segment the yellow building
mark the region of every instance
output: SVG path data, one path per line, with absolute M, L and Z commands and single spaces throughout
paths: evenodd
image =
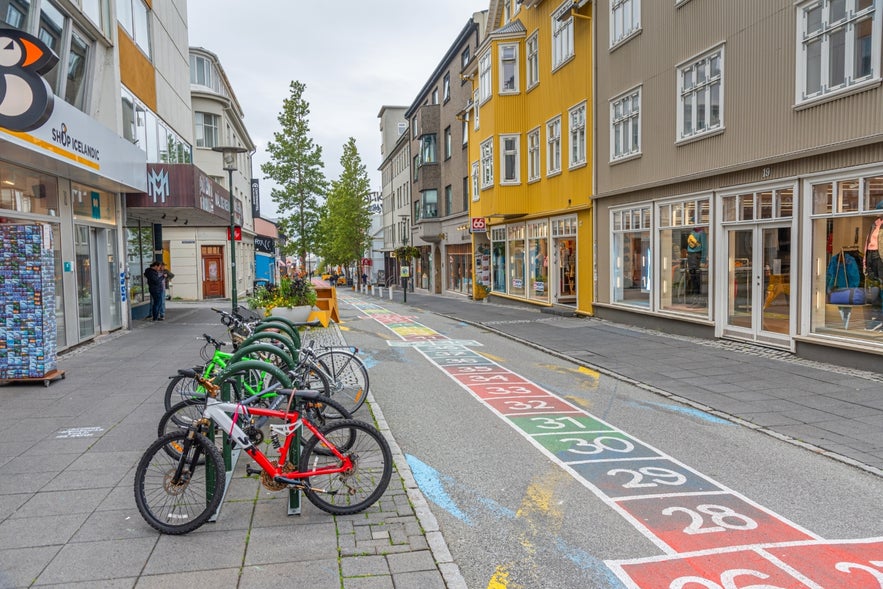
M 591 313 L 593 276 L 592 253 L 592 155 L 591 100 L 592 78 L 591 3 L 547 0 L 490 0 L 487 34 L 463 75 L 472 83 L 473 97 L 465 112 L 469 125 L 469 160 L 471 164 L 470 212 L 475 260 L 475 283 L 486 285 L 493 296 L 511 297 L 542 305 L 567 305 L 582 313 Z

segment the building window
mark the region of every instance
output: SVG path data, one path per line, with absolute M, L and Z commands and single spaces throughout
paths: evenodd
M 479 59 L 479 97 L 481 104 L 491 97 L 491 57 L 490 52 L 485 52 Z
M 724 50 L 722 46 L 678 68 L 678 93 L 679 97 L 678 122 L 679 139 L 686 139 L 712 132 L 722 128 L 724 120 L 723 109 Z
M 561 171 L 561 117 L 559 116 L 547 123 L 546 132 L 547 130 L 547 167 L 546 171 L 547 175 L 558 173 Z
M 450 73 L 445 73 L 443 80 L 443 101 L 446 102 L 451 98 Z
M 569 167 L 571 168 L 585 164 L 587 151 L 586 142 L 586 104 L 585 102 L 569 110 L 569 120 L 570 156 Z
M 499 45 L 500 71 L 500 88 L 499 90 L 501 94 L 510 94 L 519 92 L 518 83 L 518 46 L 514 44 Z
M 414 181 L 418 181 L 418 172 L 420 165 L 420 154 L 413 156 L 413 164 L 412 168 L 413 170 L 412 176 Z
M 500 137 L 501 157 L 501 184 L 516 184 L 520 183 L 520 135 L 504 135 Z
M 443 212 L 444 215 L 451 215 L 453 212 L 453 194 L 451 185 L 447 185 L 444 190 L 445 190 L 445 208 Z
M 611 211 L 612 235 L 612 270 L 613 274 L 612 287 L 612 302 L 650 308 L 651 274 L 650 270 L 651 258 L 650 234 L 651 228 L 651 209 L 649 205 Z
M 211 60 L 203 55 L 190 54 L 190 80 L 191 84 L 203 86 L 210 89 L 216 93 L 226 96 L 225 88 L 221 85 L 220 79 Z
M 461 124 L 462 140 L 462 146 L 464 147 L 468 145 L 468 120 L 463 120 Z
M 149 22 L 149 10 L 146 4 L 141 0 L 116 0 L 117 4 L 117 14 L 118 20 L 121 26 L 148 58 L 151 58 Z
M 478 131 L 479 127 L 479 112 L 480 106 L 478 98 L 479 98 L 479 92 L 477 89 L 474 93 L 473 106 L 473 129 Z
M 211 148 L 220 145 L 219 128 L 220 117 L 214 114 L 201 112 L 196 111 L 195 113 L 196 146 Z
M 709 291 L 710 249 L 712 242 L 710 231 L 710 197 L 702 197 L 663 202 L 657 208 L 657 237 L 659 245 L 659 260 L 653 260 L 654 271 L 659 275 L 659 309 L 705 316 L 709 313 L 708 295 Z
M 611 9 L 610 22 L 610 47 L 614 47 L 641 29 L 641 7 L 640 0 L 610 0 Z
M 461 69 L 466 67 L 469 63 L 470 59 L 470 50 L 468 46 L 461 54 Z
M 421 191 L 421 202 L 420 206 L 421 210 L 421 218 L 438 218 L 438 194 L 436 189 Z
M 121 95 L 123 128 L 122 136 L 136 145 L 145 152 L 149 163 L 192 163 L 192 148 L 188 143 L 169 127 L 131 92 L 126 87 L 121 87 Z
M 837 92 L 868 80 L 879 78 L 881 39 L 879 11 L 880 0 L 815 0 L 799 5 L 797 13 L 800 48 L 798 58 L 798 102 Z
M 539 179 L 541 174 L 540 169 L 540 131 L 538 127 L 527 135 L 528 147 L 528 181 L 531 182 Z
M 573 4 L 570 0 L 568 0 L 554 11 L 551 18 L 552 38 L 552 70 L 560 66 L 574 55 L 573 24 L 574 16 L 564 16 L 569 14 Z
M 418 130 L 417 117 L 415 116 L 411 121 L 411 127 L 412 137 L 416 139 Z
M 480 174 L 479 171 L 480 167 L 478 162 L 473 162 L 471 170 L 472 192 L 472 201 L 479 201 L 480 188 L 479 179 Z
M 539 83 L 538 32 L 534 32 L 526 41 L 527 64 L 526 70 L 527 80 L 527 89 L 531 88 Z
M 468 212 L 469 208 L 468 200 L 469 198 L 469 177 L 463 177 L 462 182 L 462 212 Z
M 438 89 L 437 87 L 433 89 L 431 97 L 431 104 L 438 104 L 439 102 L 439 94 Z
M 611 162 L 620 159 L 639 153 L 641 149 L 640 138 L 640 123 L 641 89 L 638 88 L 611 101 L 610 106 L 611 125 L 610 144 Z
M 431 163 L 437 163 L 437 140 L 435 134 L 426 134 L 421 139 L 421 165 Z
M 490 138 L 480 145 L 481 165 L 481 188 L 483 189 L 488 188 L 493 186 L 494 173 L 493 166 L 493 139 Z
M 451 127 L 449 126 L 444 129 L 444 156 L 445 160 L 450 159 L 452 152 L 452 136 Z
M 7 7 L 7 12 L 5 16 L 5 23 L 12 28 L 16 29 L 23 30 L 24 16 L 25 16 L 24 12 L 18 9 L 11 3 Z

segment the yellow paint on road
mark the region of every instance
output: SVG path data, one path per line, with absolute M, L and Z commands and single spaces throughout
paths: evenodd
M 488 359 L 494 362 L 501 364 L 505 361 L 503 358 L 495 356 L 491 354 L 477 350 L 472 350 L 474 351 L 483 357 Z

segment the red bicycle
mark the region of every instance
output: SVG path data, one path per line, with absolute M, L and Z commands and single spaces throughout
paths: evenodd
M 206 405 L 201 418 L 193 421 L 189 429 L 172 432 L 159 438 L 146 450 L 136 469 L 134 485 L 135 498 L 139 511 L 150 526 L 165 534 L 183 534 L 195 530 L 207 521 L 219 508 L 225 490 L 224 461 L 219 448 L 206 436 L 212 424 L 228 435 L 230 442 L 250 456 L 260 468 L 246 467 L 247 475 L 258 474 L 264 487 L 272 491 L 294 488 L 301 490 L 314 505 L 330 514 L 343 515 L 360 512 L 376 502 L 387 488 L 392 472 L 392 457 L 388 443 L 376 428 L 362 421 L 345 419 L 320 428 L 311 421 L 309 411 L 301 411 L 297 406 L 304 402 L 322 403 L 325 398 L 314 390 L 283 391 L 290 396 L 289 406 L 284 410 L 245 406 L 241 403 L 223 402 L 216 398 L 221 387 L 191 370 L 181 370 L 182 375 L 198 380 L 207 392 Z M 271 445 L 279 454 L 277 458 L 270 458 L 256 446 L 237 422 L 248 423 L 252 417 L 267 417 L 279 422 L 269 425 Z M 312 434 L 298 453 L 295 441 L 300 426 Z M 169 453 L 164 448 L 173 445 L 179 452 Z

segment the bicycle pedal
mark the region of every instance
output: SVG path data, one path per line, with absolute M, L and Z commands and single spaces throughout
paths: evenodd
M 255 475 L 260 475 L 263 471 L 263 470 L 259 468 L 254 468 L 251 464 L 247 464 L 249 465 L 246 465 L 246 473 L 248 476 Z

